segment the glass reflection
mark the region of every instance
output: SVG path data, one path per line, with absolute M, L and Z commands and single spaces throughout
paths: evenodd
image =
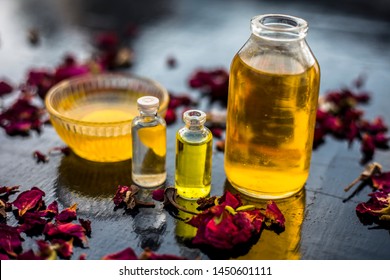
M 66 207 L 76 203 L 78 204 L 78 212 L 87 215 L 103 217 L 112 215 L 116 212 L 113 211 L 114 205 L 112 201 L 118 185 L 132 185 L 131 172 L 131 161 L 126 161 L 114 163 L 98 163 L 85 160 L 72 153 L 62 158 L 58 168 L 58 176 L 55 185 L 58 198 L 61 203 Z
M 276 200 L 277 205 L 285 217 L 285 230 L 281 233 L 278 234 L 273 231 L 264 229 L 261 234 L 257 243 L 252 246 L 247 254 L 236 258 L 237 259 L 249 259 L 258 260 L 262 259 L 267 260 L 285 260 L 283 259 L 293 260 L 300 259 L 301 255 L 300 251 L 301 229 L 304 217 L 305 209 L 305 189 L 300 191 L 300 192 L 293 196 L 285 199 Z M 259 208 L 266 208 L 267 200 L 255 200 L 240 194 L 244 204 L 252 204 Z M 225 189 L 233 193 L 238 193 L 227 180 L 225 183 Z

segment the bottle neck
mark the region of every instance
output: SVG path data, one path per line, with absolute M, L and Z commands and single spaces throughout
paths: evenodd
M 200 131 L 204 129 L 204 125 L 202 124 L 191 124 L 190 122 L 186 122 L 186 124 L 185 125 L 188 130 L 195 131 Z
M 140 109 L 139 112 L 140 117 L 145 118 L 153 118 L 157 116 L 157 110 L 144 110 Z
M 283 42 L 302 41 L 306 37 L 308 29 L 308 25 L 306 21 L 300 18 L 295 17 L 287 15 L 277 14 L 267 14 L 258 16 L 252 18 L 251 23 L 251 30 L 254 35 L 265 40 L 271 41 L 275 41 L 280 43 Z

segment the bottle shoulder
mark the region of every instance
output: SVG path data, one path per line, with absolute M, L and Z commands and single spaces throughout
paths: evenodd
M 148 127 L 161 126 L 166 127 L 166 124 L 165 119 L 158 115 L 156 116 L 136 116 L 132 121 L 132 127 L 139 126 L 144 127 Z
M 195 130 L 189 129 L 186 127 L 180 128 L 177 132 L 176 136 L 179 141 L 187 143 L 196 144 L 204 144 L 209 142 L 213 140 L 213 137 L 211 131 L 206 127 L 201 128 L 203 129 Z
M 284 74 L 299 74 L 305 72 L 307 69 L 319 64 L 318 63 L 307 42 L 303 39 L 290 42 L 278 42 L 265 40 L 256 36 L 252 35 L 234 57 L 233 62 L 238 60 L 242 61 L 251 68 L 267 73 Z

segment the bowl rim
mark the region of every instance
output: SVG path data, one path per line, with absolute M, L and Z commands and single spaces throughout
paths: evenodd
M 167 110 L 169 102 L 169 93 L 167 89 L 158 82 L 152 79 L 136 75 L 129 73 L 102 73 L 94 74 L 91 73 L 87 74 L 68 78 L 57 83 L 50 88 L 45 97 L 44 103 L 47 111 L 51 115 L 61 120 L 71 123 L 79 125 L 84 125 L 96 127 L 97 126 L 101 127 L 102 126 L 106 127 L 114 125 L 127 124 L 132 122 L 132 120 L 119 121 L 111 122 L 102 122 L 102 123 L 86 121 L 79 120 L 65 116 L 53 107 L 51 101 L 53 97 L 60 88 L 66 87 L 72 84 L 82 83 L 83 81 L 87 81 L 93 79 L 97 79 L 100 77 L 104 78 L 117 77 L 128 78 L 142 81 L 152 85 L 161 90 L 163 98 L 160 100 L 159 111 Z

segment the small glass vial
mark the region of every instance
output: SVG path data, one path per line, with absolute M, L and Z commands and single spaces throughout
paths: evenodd
M 197 110 L 189 110 L 184 113 L 183 118 L 186 127 L 179 129 L 176 135 L 176 162 L 175 185 L 177 193 L 180 197 L 193 200 L 206 196 L 210 193 L 211 183 L 212 155 L 212 134 L 210 130 L 204 126 L 206 119 L 206 115 L 204 112 Z
M 132 122 L 132 178 L 133 182 L 141 187 L 151 188 L 162 185 L 166 179 L 166 121 L 160 116 L 157 113 L 159 105 L 159 99 L 152 96 L 145 96 L 138 99 L 137 103 L 140 115 L 134 118 Z

